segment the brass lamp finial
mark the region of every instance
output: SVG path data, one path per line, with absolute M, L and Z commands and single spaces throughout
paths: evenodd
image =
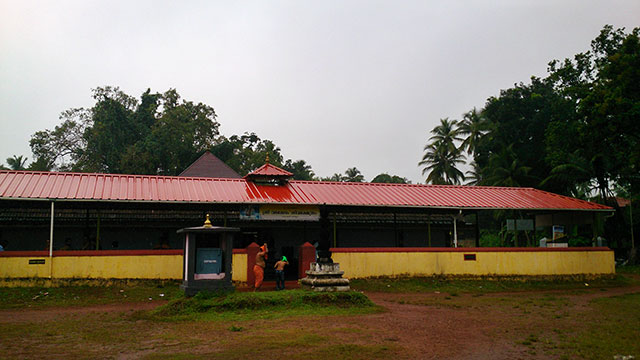
M 269 155 L 267 152 L 266 157 L 265 163 L 266 162 L 268 165 L 269 161 Z
M 203 227 L 208 228 L 213 227 L 211 222 L 210 220 L 210 216 L 208 212 L 206 215 L 206 219 L 203 225 Z

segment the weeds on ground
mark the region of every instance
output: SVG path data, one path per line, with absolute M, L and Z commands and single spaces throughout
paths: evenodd
M 610 278 L 600 278 L 587 280 L 559 278 L 555 279 L 547 278 L 540 279 L 502 278 L 455 279 L 443 277 L 393 277 L 358 279 L 351 279 L 350 284 L 353 289 L 362 291 L 401 293 L 424 292 L 446 292 L 452 295 L 460 293 L 481 293 L 548 290 L 567 290 L 584 289 L 586 283 L 589 288 L 606 288 L 632 285 L 636 282 L 628 277 L 620 274 Z
M 108 285 L 100 286 L 85 286 L 39 287 L 0 287 L 0 309 L 25 308 L 36 308 L 66 306 L 82 306 L 126 302 L 133 302 L 155 300 L 168 300 L 182 296 L 177 282 L 147 281 L 141 282 L 111 281 Z

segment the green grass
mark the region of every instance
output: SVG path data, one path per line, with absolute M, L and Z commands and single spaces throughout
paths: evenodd
M 172 299 L 181 296 L 181 292 L 176 282 L 165 282 L 143 281 L 137 282 L 113 281 L 105 286 L 73 286 L 51 287 L 0 287 L 0 309 L 31 308 L 40 308 L 64 306 L 81 306 L 125 302 L 131 302 L 164 299 Z
M 505 278 L 487 279 L 483 278 L 473 279 L 453 279 L 442 277 L 402 277 L 386 278 L 352 279 L 350 283 L 353 289 L 363 291 L 401 293 L 437 292 L 448 293 L 454 296 L 460 293 L 481 293 L 549 290 L 577 290 L 589 287 L 607 288 L 632 285 L 638 281 L 626 276 L 618 274 L 611 278 L 603 278 L 586 280 L 582 279 L 552 278 L 535 279 Z
M 629 274 L 640 275 L 640 265 L 629 265 L 625 266 L 620 266 L 616 268 L 616 272 L 622 274 Z
M 167 304 L 159 307 L 149 314 L 150 318 L 156 320 L 221 320 L 272 319 L 285 316 L 316 315 L 365 314 L 381 310 L 363 294 L 355 291 L 330 293 L 318 292 L 311 292 L 303 290 L 289 290 L 276 292 L 201 292 L 192 298 L 182 297 L 172 300 Z
M 612 297 L 599 298 L 591 301 L 590 306 L 594 307 L 594 313 L 581 320 L 591 325 L 588 329 L 582 329 L 566 340 L 562 345 L 570 356 L 588 359 L 611 359 L 618 355 L 640 355 L 640 325 L 640 294 L 636 293 Z

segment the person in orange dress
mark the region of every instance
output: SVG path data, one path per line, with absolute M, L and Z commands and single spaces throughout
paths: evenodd
M 266 260 L 268 256 L 268 248 L 266 242 L 260 247 L 260 251 L 256 254 L 256 263 L 253 269 L 255 277 L 254 291 L 258 290 L 262 285 L 264 278 L 264 270 L 266 266 Z

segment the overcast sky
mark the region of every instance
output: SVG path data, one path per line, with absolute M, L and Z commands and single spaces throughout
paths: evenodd
M 62 111 L 74 107 L 91 107 L 91 88 L 112 85 L 137 98 L 148 88 L 159 93 L 174 87 L 185 99 L 214 106 L 224 136 L 251 131 L 278 144 L 285 158 L 305 159 L 318 176 L 328 176 L 354 166 L 362 171 L 368 181 L 381 172 L 407 177 L 414 182 L 425 182 L 418 164 L 431 129 L 444 117 L 459 119 L 462 114 L 518 82 L 527 82 L 532 75 L 545 76 L 548 61 L 584 52 L 605 24 L 631 29 L 640 25 L 640 1 L 516 1 L 166 1 L 0 1 L 0 162 L 13 155 L 26 155 L 33 161 L 28 142 L 34 132 L 55 127 Z

